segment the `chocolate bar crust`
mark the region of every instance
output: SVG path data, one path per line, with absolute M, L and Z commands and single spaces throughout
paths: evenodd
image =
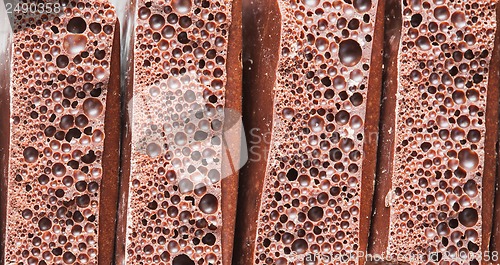
M 118 216 L 117 212 L 119 199 L 120 153 L 121 127 L 122 129 L 121 116 L 121 88 L 120 84 L 121 70 L 120 49 L 121 45 L 120 38 L 120 23 L 118 20 L 115 25 L 114 38 L 112 48 L 109 84 L 106 101 L 106 111 L 110 114 L 105 116 L 105 135 L 103 155 L 103 176 L 101 182 L 99 233 L 99 249 L 98 264 L 114 264 L 115 255 L 114 252 L 116 240 L 116 231 Z
M 227 134 L 226 141 L 226 151 L 229 151 L 236 159 L 228 163 L 223 164 L 223 175 L 229 175 L 222 180 L 221 186 L 222 192 L 221 198 L 222 210 L 222 232 L 223 236 L 222 241 L 222 246 L 223 250 L 222 257 L 222 264 L 227 265 L 233 264 L 233 256 L 235 241 L 235 231 L 241 229 L 236 227 L 236 220 L 238 203 L 239 183 L 239 166 L 243 164 L 243 151 L 239 145 L 242 143 L 242 128 L 238 127 L 233 133 Z M 232 0 L 232 20 L 229 30 L 227 64 L 227 88 L 225 98 L 225 108 L 231 110 L 240 125 L 242 114 L 242 51 L 243 47 L 242 32 L 242 0 Z M 225 127 L 224 131 L 230 131 L 231 122 L 225 122 Z
M 401 0 L 387 0 L 385 4 L 385 13 L 384 22 L 385 26 L 384 35 L 384 55 L 383 62 L 384 66 L 383 77 L 383 90 L 381 104 L 380 129 L 376 179 L 373 203 L 373 215 L 371 219 L 370 236 L 367 254 L 373 257 L 376 255 L 382 259 L 386 252 L 388 241 L 387 231 L 389 230 L 389 224 L 390 208 L 386 207 L 385 198 L 391 187 L 391 180 L 393 168 L 391 159 L 394 155 L 395 110 L 396 106 L 397 80 L 397 59 L 401 33 L 402 21 Z M 368 260 L 368 262 L 374 262 L 374 260 Z M 370 264 L 378 264 L 376 263 L 367 263 Z
M 500 79 L 500 30 L 498 30 L 498 20 L 500 17 L 500 6 L 498 1 L 495 2 L 494 14 L 496 21 L 496 29 L 494 35 L 494 46 L 491 58 L 488 76 L 488 91 L 486 117 L 485 157 L 485 161 L 498 161 L 498 154 L 497 150 L 498 144 L 499 123 Z M 482 211 L 483 219 L 482 234 L 483 238 L 482 243 L 483 261 L 500 262 L 500 258 L 496 258 L 500 252 L 500 249 L 491 246 L 493 240 L 495 240 L 495 227 L 499 225 L 495 218 L 496 214 L 495 211 L 499 211 L 498 204 L 495 203 L 495 196 L 498 196 L 495 185 L 483 185 Z M 490 165 L 486 162 L 485 170 L 483 178 L 483 183 L 494 183 L 498 182 L 498 165 Z
M 494 194 L 494 209 L 492 223 L 491 241 L 489 245 L 490 247 L 489 251 L 492 262 L 500 262 L 499 254 L 500 252 L 500 168 L 498 163 L 497 164 L 496 184 L 493 188 L 490 184 L 487 188 L 495 189 L 490 191 L 485 191 L 485 193 L 491 192 Z M 500 86 L 500 31 L 497 26 L 495 42 L 491 63 L 489 86 L 489 91 L 497 91 Z M 498 153 L 499 143 L 497 137 L 496 142 L 490 142 L 490 145 L 495 145 L 497 149 L 497 161 L 498 161 Z M 496 14 L 496 19 L 500 18 L 500 6 L 497 1 Z M 494 119 L 498 116 L 491 115 L 492 124 L 498 123 L 498 119 Z M 485 196 L 483 203 L 489 204 L 491 201 L 489 196 Z M 484 215 L 488 215 L 488 212 L 483 212 Z M 491 106 L 496 106 L 495 101 Z M 492 108 L 492 112 L 496 109 Z
M 252 1 L 247 0 L 243 2 L 243 44 L 243 102 L 243 118 L 249 155 L 247 164 L 240 170 L 240 178 L 238 208 L 233 263 L 238 264 L 252 264 L 254 259 L 255 240 L 257 225 L 257 218 L 260 205 L 260 196 L 266 170 L 266 163 L 269 149 L 271 129 L 273 121 L 273 106 L 272 102 L 274 97 L 273 88 L 275 81 L 279 53 L 280 33 L 280 16 L 277 1 L 259 0 Z

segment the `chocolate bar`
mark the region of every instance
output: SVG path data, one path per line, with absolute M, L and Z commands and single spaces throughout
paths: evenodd
M 120 57 L 118 24 L 113 7 L 106 1 L 92 1 L 80 2 L 60 1 L 51 3 L 52 11 L 20 12 L 15 15 L 13 30 L 9 85 L 8 89 L 2 89 L 2 110 L 5 105 L 9 119 L 2 119 L 3 138 L 1 143 L 2 159 L 2 196 L 2 215 L 4 219 L 2 229 L 2 264 L 112 264 L 115 232 L 119 161 L 120 107 L 119 75 Z
M 244 36 L 248 36 L 244 50 L 244 83 L 247 91 L 243 94 L 256 103 L 249 103 L 244 112 L 246 124 L 250 136 L 250 163 L 241 173 L 241 207 L 239 211 L 239 234 L 235 252 L 240 264 L 334 263 L 359 264 L 365 261 L 359 253 L 366 250 L 369 231 L 374 182 L 381 86 L 383 30 L 375 31 L 375 27 L 383 27 L 383 5 L 374 1 L 362 1 L 327 3 L 312 1 L 253 1 L 246 4 L 244 16 Z
M 384 111 L 390 115 L 383 122 L 383 128 L 389 129 L 382 142 L 382 150 L 391 150 L 390 155 L 381 161 L 376 207 L 382 211 L 375 214 L 371 240 L 373 254 L 383 254 L 387 260 L 412 264 L 444 264 L 448 262 L 478 264 L 487 260 L 492 223 L 493 198 L 494 194 L 493 185 L 495 177 L 495 168 L 487 165 L 488 161 L 496 161 L 495 144 L 497 140 L 498 112 L 498 77 L 490 69 L 496 30 L 495 1 L 469 3 L 402 1 L 400 34 L 389 40 L 388 61 L 395 60 L 397 65 L 388 63 L 386 81 L 388 99 Z M 399 25 L 395 24 L 392 30 L 396 32 Z M 393 45 L 395 41 L 399 41 L 399 45 Z
M 227 0 L 193 1 L 189 0 L 159 1 L 133 0 L 128 8 L 130 16 L 129 66 L 125 102 L 126 128 L 123 142 L 120 217 L 116 258 L 118 264 L 231 264 L 234 227 L 236 211 L 238 161 L 232 160 L 239 157 L 239 146 L 233 143 L 240 135 L 228 135 L 231 126 L 237 123 L 241 107 L 241 64 L 240 59 L 241 43 L 240 2 Z

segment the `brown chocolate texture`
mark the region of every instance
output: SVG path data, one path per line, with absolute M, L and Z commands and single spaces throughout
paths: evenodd
M 223 250 L 222 257 L 222 264 L 227 265 L 234 264 L 233 256 L 235 237 L 237 208 L 238 204 L 239 180 L 239 167 L 243 164 L 244 150 L 240 150 L 242 141 L 242 127 L 238 127 L 241 122 L 242 111 L 242 10 L 242 0 L 232 0 L 232 20 L 229 30 L 227 64 L 227 88 L 225 98 L 225 108 L 231 110 L 233 115 L 232 119 L 237 119 L 238 125 L 233 124 L 234 120 L 230 121 L 227 117 L 224 126 L 224 131 L 232 133 L 227 133 L 225 138 L 226 150 L 226 154 L 231 153 L 226 157 L 230 156 L 234 158 L 241 156 L 241 160 L 233 159 L 230 161 L 224 160 L 222 168 L 225 177 L 222 181 L 222 194 L 221 198 L 223 218 L 222 219 L 223 224 L 222 231 L 223 236 L 222 241 Z
M 491 240 L 489 244 L 490 263 L 500 262 L 500 259 L 496 259 L 496 258 L 500 252 L 500 193 L 499 189 L 500 183 L 500 168 L 497 163 L 497 169 L 495 181 L 495 186 L 491 185 L 484 186 L 490 190 L 485 191 L 485 195 L 483 199 L 483 204 L 490 205 L 494 199 L 493 218 L 491 219 L 492 223 Z M 494 47 L 490 65 L 488 89 L 490 93 L 500 93 L 498 89 L 500 85 L 500 32 L 498 29 L 498 21 L 497 23 L 497 27 Z M 487 119 L 487 125 L 491 124 L 498 124 L 498 106 L 495 101 L 499 99 L 493 98 L 488 100 L 488 102 L 493 101 L 493 103 L 487 106 L 493 106 L 487 110 L 488 114 L 487 117 L 489 121 Z M 498 137 L 495 137 L 492 133 L 486 137 L 495 138 L 491 142 L 486 144 L 491 149 L 494 145 L 497 149 L 497 162 L 498 160 Z M 497 1 L 496 14 L 497 22 L 500 15 L 500 7 Z M 483 232 L 483 250 L 487 247 L 485 240 L 490 238 L 485 237 Z M 483 215 L 487 216 L 492 213 L 483 211 Z M 483 208 L 487 210 L 491 210 L 491 208 L 485 207 Z M 494 183 L 490 179 L 487 183 Z
M 9 86 L 10 106 L 10 122 L 9 126 L 10 142 L 8 153 L 6 180 L 2 190 L 7 192 L 6 208 L 3 213 L 6 217 L 4 258 L 2 264 L 29 264 L 70 263 L 111 264 L 112 252 L 99 250 L 113 248 L 115 219 L 118 158 L 119 122 L 114 122 L 119 116 L 119 44 L 115 11 L 106 1 L 88 1 L 85 3 L 65 2 L 61 5 L 65 12 L 55 15 L 20 14 L 16 17 L 12 42 L 11 77 Z
M 269 147 L 272 123 L 273 97 L 273 88 L 275 81 L 277 64 L 279 52 L 280 32 L 280 16 L 277 1 L 258 0 L 252 1 L 244 0 L 243 5 L 243 61 L 244 65 L 243 72 L 243 103 L 243 119 L 247 137 L 249 155 L 247 164 L 240 170 L 240 178 L 237 222 L 235 231 L 234 264 L 252 264 L 254 259 L 253 249 L 255 248 L 255 240 L 257 225 L 257 218 L 260 205 L 260 197 L 266 168 L 266 164 Z
M 380 100 L 380 85 L 368 86 L 377 82 L 369 82 L 377 8 L 377 3 L 370 1 L 355 1 L 351 4 L 338 3 L 334 4 L 318 1 L 300 1 L 296 2 L 278 1 L 281 17 L 281 40 L 272 102 L 269 98 L 264 105 L 272 104 L 272 136 L 264 181 L 260 196 L 254 253 L 247 261 L 253 264 L 286 264 L 290 262 L 307 262 L 311 259 L 332 258 L 346 258 L 355 265 L 360 261 L 357 255 L 361 245 L 366 249 L 371 203 L 361 205 L 361 187 L 369 194 L 367 200 L 371 200 L 375 164 L 365 164 L 365 155 L 370 154 L 374 159 L 377 142 L 378 112 L 370 113 L 370 131 L 375 133 L 374 140 L 366 136 L 367 104 L 378 107 L 376 102 Z M 373 64 L 374 72 L 380 75 L 376 80 L 381 81 L 381 60 Z M 382 41 L 380 34 L 377 39 L 379 49 Z M 373 149 L 365 148 L 365 144 L 374 145 Z M 247 209 L 253 212 L 254 206 L 249 205 Z M 259 188 L 258 182 L 251 189 Z M 262 21 L 270 21 L 266 15 Z M 363 170 L 365 165 L 372 170 Z M 379 93 L 368 93 L 376 89 Z M 262 36 L 268 42 L 270 37 Z
M 123 112 L 126 123 L 123 139 L 120 223 L 115 233 L 120 126 L 119 111 L 119 49 L 118 26 L 111 7 L 99 0 L 80 3 L 60 20 L 50 16 L 39 25 L 18 28 L 14 40 L 13 63 L 5 65 L 15 71 L 11 81 L 8 71 L 0 71 L 0 104 L 8 113 L 0 117 L 0 217 L 0 261 L 46 264 L 52 262 L 114 264 L 156 263 L 279 264 L 289 261 L 330 264 L 331 257 L 343 257 L 347 264 L 363 264 L 365 259 L 355 253 L 383 254 L 388 260 L 366 264 L 424 264 L 430 258 L 438 260 L 428 264 L 446 264 L 450 259 L 469 264 L 497 264 L 500 241 L 500 197 L 497 167 L 490 161 L 497 161 L 500 39 L 496 24 L 499 11 L 495 1 L 470 1 L 466 2 L 402 0 L 373 1 L 282 1 L 244 0 L 244 106 L 241 105 L 241 1 L 172 1 L 169 6 L 161 1 L 133 1 L 128 10 L 133 29 L 127 52 L 131 52 Z M 237 161 L 226 161 L 227 151 L 239 153 L 237 134 L 221 136 L 233 126 L 221 109 L 243 110 L 250 160 L 243 170 L 239 191 Z M 93 14 L 102 8 L 100 27 L 92 18 L 84 17 L 86 27 L 81 34 L 81 21 L 69 21 L 83 11 Z M 210 139 L 211 150 L 200 154 L 215 159 L 195 165 L 200 145 L 190 143 Z M 99 99 L 103 110 L 94 118 L 87 99 Z M 221 175 L 199 186 L 196 170 L 214 178 L 214 168 Z M 359 115 L 363 122 L 356 135 L 342 134 L 355 128 Z M 202 109 L 210 124 L 208 131 L 197 111 Z M 234 217 L 238 190 L 240 194 L 237 226 Z M 381 55 L 384 54 L 384 87 L 380 84 L 382 76 Z M 378 161 L 376 188 L 373 196 L 374 171 Z M 83 114 L 91 125 L 81 127 Z M 113 254 L 115 235 L 119 246 Z M 354 44 L 353 39 L 361 46 L 361 55 Z M 358 75 L 361 70 L 362 81 L 355 85 Z M 192 131 L 190 122 L 199 127 Z
M 495 159 L 494 145 L 497 132 L 497 109 L 498 93 L 493 83 L 489 83 L 489 70 L 495 37 L 496 21 L 494 0 L 478 3 L 434 3 L 415 1 L 402 1 L 402 25 L 397 68 L 397 84 L 391 81 L 390 85 L 397 85 L 396 97 L 394 142 L 393 147 L 391 188 L 385 197 L 385 206 L 390 208 L 390 218 L 389 233 L 381 235 L 388 236 L 387 255 L 391 260 L 416 264 L 428 263 L 433 264 L 453 261 L 477 263 L 483 260 L 482 256 L 488 249 L 491 225 L 493 189 L 487 183 L 494 181 L 495 168 L 484 163 Z
M 452 84 L 446 92 L 450 94 L 448 99 L 444 101 L 447 96 L 443 97 L 443 106 L 448 107 L 450 100 L 456 106 L 455 100 L 461 101 L 458 96 L 461 91 L 454 93 L 456 88 L 462 89 L 467 100 L 477 100 L 472 103 L 460 103 L 473 108 L 469 110 L 457 109 L 461 112 L 466 112 L 472 126 L 482 127 L 481 136 L 482 146 L 478 148 L 477 143 L 472 143 L 471 151 L 478 152 L 484 161 L 496 161 L 495 145 L 497 140 L 498 112 L 498 70 L 497 63 L 499 55 L 493 49 L 496 25 L 494 13 L 496 8 L 495 1 L 489 1 L 482 3 L 473 3 L 447 4 L 452 6 L 448 12 L 444 7 L 445 3 L 440 2 L 431 4 L 427 2 L 413 1 L 382 1 L 386 4 L 385 11 L 385 55 L 384 88 L 383 103 L 381 107 L 383 114 L 381 120 L 381 134 L 379 156 L 377 187 L 375 197 L 373 223 L 371 231 L 369 254 L 386 254 L 388 244 L 392 244 L 400 248 L 408 248 L 414 252 L 421 251 L 418 247 L 414 249 L 407 245 L 412 240 L 402 240 L 398 243 L 394 243 L 394 237 L 390 235 L 388 231 L 391 217 L 391 205 L 393 197 L 387 195 L 391 189 L 394 169 L 394 155 L 401 155 L 394 150 L 398 140 L 401 135 L 400 131 L 405 128 L 404 124 L 396 124 L 396 119 L 404 115 L 410 116 L 414 115 L 414 111 L 401 111 L 396 114 L 394 111 L 397 105 L 412 98 L 413 94 L 401 96 L 398 85 L 398 64 L 402 61 L 407 64 L 409 60 L 399 59 L 404 58 L 415 59 L 414 54 L 407 54 L 408 50 L 400 51 L 399 45 L 402 27 L 402 23 L 406 23 L 403 29 L 403 38 L 410 34 L 415 39 L 420 36 L 410 29 L 419 27 L 411 25 L 408 18 L 401 15 L 401 4 L 419 6 L 427 13 L 430 19 L 435 18 L 441 27 L 437 31 L 444 31 L 447 39 L 444 44 L 442 39 L 443 35 L 437 34 L 429 45 L 442 48 L 442 57 L 436 56 L 438 60 L 442 59 L 447 63 L 446 67 L 450 66 L 450 56 L 454 61 L 453 55 L 459 57 L 458 53 L 447 55 L 449 50 L 463 49 L 468 45 L 473 48 L 463 50 L 464 61 L 457 62 L 456 68 L 461 71 L 455 74 L 455 68 L 450 71 L 451 80 L 458 78 L 458 84 Z M 247 124 L 254 124 L 255 127 L 246 129 L 251 130 L 257 127 L 257 136 L 269 134 L 273 123 L 279 122 L 279 118 L 270 119 L 270 113 L 277 115 L 268 109 L 270 104 L 277 105 L 269 99 L 277 91 L 270 89 L 276 79 L 273 73 L 281 70 L 280 66 L 276 67 L 277 59 L 273 49 L 268 48 L 278 45 L 276 41 L 279 36 L 272 27 L 276 28 L 276 20 L 280 20 L 280 14 L 276 10 L 275 1 L 267 1 L 263 3 L 256 1 L 246 1 L 244 10 L 249 11 L 244 14 L 244 35 L 251 41 L 245 42 L 244 57 L 247 67 L 244 68 L 244 77 L 245 94 L 252 95 L 260 104 L 248 104 L 245 111 Z M 277 262 L 272 258 L 268 258 L 267 254 L 280 256 L 277 251 L 281 251 L 281 247 L 276 247 L 274 240 L 279 241 L 281 235 L 276 236 L 275 230 L 281 228 L 269 220 L 273 219 L 266 219 L 264 228 L 266 235 L 256 240 L 253 236 L 256 228 L 254 224 L 257 208 L 262 202 L 253 198 L 261 194 L 263 177 L 265 166 L 263 162 L 251 163 L 243 170 L 242 175 L 241 186 L 243 191 L 240 198 L 241 203 L 238 222 L 243 227 L 243 231 L 236 231 L 242 236 L 237 247 L 235 257 L 239 257 L 240 264 Z M 473 207 L 465 207 L 466 211 L 457 212 L 455 220 L 450 217 L 452 227 L 457 220 L 462 227 L 470 212 L 473 217 L 475 212 L 469 208 L 478 207 L 477 212 L 481 223 L 475 227 L 478 238 L 477 242 L 468 243 L 464 246 L 463 242 L 454 242 L 462 253 L 474 252 L 483 254 L 494 251 L 498 244 L 498 240 L 495 231 L 500 230 L 492 218 L 493 214 L 494 185 L 488 185 L 482 186 L 478 185 L 481 195 L 476 201 Z M 478 128 L 471 129 L 464 127 L 466 118 L 457 119 L 462 115 L 456 112 L 446 114 L 452 116 L 459 115 L 453 119 L 460 129 L 467 132 L 462 138 L 462 131 L 450 129 L 448 140 L 458 141 L 461 146 L 463 141 L 470 141 Z M 455 182 L 449 184 L 454 187 L 450 192 L 458 197 L 456 202 L 467 204 L 468 191 L 473 198 L 473 192 L 465 189 L 473 186 L 471 180 L 466 175 L 461 194 Z M 467 167 L 467 162 L 471 161 L 465 151 L 461 153 L 459 149 L 455 157 L 457 167 L 452 164 L 446 166 L 446 170 L 451 170 L 454 175 L 463 173 L 459 167 Z M 482 168 L 478 165 L 479 173 L 474 180 L 489 183 L 494 183 L 496 166 L 490 166 Z M 418 40 L 407 41 L 410 48 L 427 50 L 427 42 L 423 37 Z M 252 259 L 252 254 L 245 248 L 252 248 L 254 243 L 264 245 L 260 250 L 266 253 L 258 257 L 259 250 L 257 250 Z M 429 65 L 419 69 L 419 63 L 405 69 L 410 69 L 406 76 L 409 83 L 414 82 L 410 73 L 414 70 L 421 71 Z M 403 254 L 402 258 L 392 259 L 394 264 L 413 263 L 408 259 L 404 258 L 404 253 L 395 250 L 393 254 Z M 470 38 L 471 32 L 480 32 L 485 35 L 477 43 L 472 43 Z M 460 12 L 462 9 L 468 19 L 466 28 L 453 31 L 453 27 L 457 25 L 461 27 L 463 17 Z M 440 249 L 444 254 L 448 248 L 452 253 L 455 249 L 450 246 L 449 239 L 444 239 Z M 258 150 L 262 147 L 269 148 L 269 143 L 254 143 L 250 142 L 250 146 Z M 478 100 L 474 99 L 474 91 L 467 92 L 471 87 L 470 80 L 473 89 L 480 91 L 481 96 Z M 439 73 L 439 83 L 444 76 L 443 85 L 449 86 L 447 76 Z M 460 72 L 466 68 L 467 61 L 472 61 L 469 69 L 471 73 Z M 402 230 L 402 236 L 414 234 L 413 230 Z M 317 1 L 303 1 L 297 4 L 314 5 Z M 262 211 L 272 211 L 276 205 L 271 204 Z M 458 206 L 454 203 L 450 203 L 449 207 L 452 211 Z M 424 95 L 416 102 L 425 101 L 429 95 Z M 470 49 L 477 59 L 469 59 L 470 53 Z M 276 183 L 270 190 L 275 191 L 280 185 Z M 462 77 L 470 79 L 461 86 Z M 425 254 L 430 256 L 433 252 L 426 248 Z M 420 205 L 426 206 L 427 195 Z M 492 262 L 491 257 L 484 257 L 484 262 L 489 259 L 490 264 Z M 257 154 L 266 158 L 265 151 Z M 421 24 L 427 25 L 425 15 Z M 425 26 L 421 26 L 426 35 L 434 33 L 425 32 Z M 295 240 L 290 242 L 292 250 L 290 255 L 294 254 L 292 244 Z M 272 201 L 277 198 L 272 199 L 272 194 L 266 197 Z M 287 94 L 279 103 L 289 98 Z M 284 146 L 278 146 L 283 149 L 278 154 L 283 154 Z M 371 107 L 370 110 L 378 110 L 378 107 Z M 280 45 L 288 47 L 293 47 L 293 45 Z M 371 76 L 380 76 L 371 72 Z M 475 156 L 472 152 L 472 160 L 475 160 Z M 305 214 L 308 209 L 301 209 Z M 495 228 L 492 238 L 492 227 Z M 388 264 L 388 261 L 382 261 L 383 264 Z M 450 68 L 455 66 L 452 61 Z M 379 12 L 382 13 L 381 8 L 379 4 Z M 459 42 L 460 46 L 452 43 Z M 362 194 L 367 195 L 364 189 Z M 443 134 L 437 136 L 444 137 L 444 131 Z M 376 29 L 381 29 L 380 24 Z M 468 229 L 469 234 L 473 229 Z M 450 29 L 444 29 L 447 25 Z M 402 151 L 402 155 L 408 154 Z M 420 182 L 420 176 L 416 181 Z M 266 249 L 272 249 L 267 253 Z M 404 87 L 410 86 L 406 83 Z M 410 151 L 409 155 L 414 156 Z M 406 166 L 407 163 L 400 163 Z M 416 159 L 424 160 L 420 157 Z M 420 173 L 415 171 L 415 175 Z M 490 238 L 492 240 L 490 248 Z M 416 20 L 420 19 L 417 15 Z M 444 182 L 448 181 L 446 177 Z M 440 215 L 438 219 L 444 216 Z
M 227 107 L 240 112 L 241 106 L 241 80 L 237 74 L 241 67 L 240 56 L 241 47 L 240 19 L 237 13 L 241 9 L 239 1 L 199 1 L 177 0 L 169 2 L 139 0 L 132 3 L 129 9 L 133 23 L 130 57 L 130 74 L 125 105 L 126 127 L 122 164 L 122 194 L 126 194 L 121 201 L 117 264 L 138 264 L 160 262 L 171 264 L 229 264 L 232 256 L 232 238 L 236 206 L 237 168 L 227 171 L 226 156 L 228 151 L 240 151 L 236 148 L 223 146 L 226 141 L 233 143 L 233 135 L 225 135 L 228 116 Z M 226 97 L 232 101 L 226 103 Z
M 114 32 L 114 38 L 112 48 L 110 71 L 110 76 L 106 102 L 106 112 L 110 114 L 105 116 L 105 131 L 106 137 L 104 141 L 103 162 L 103 177 L 101 181 L 101 188 L 100 205 L 99 209 L 100 213 L 99 242 L 98 240 L 99 249 L 98 264 L 114 264 L 115 256 L 114 252 L 116 240 L 117 214 L 117 210 L 119 198 L 120 154 L 120 145 L 122 124 L 121 121 L 121 107 L 120 68 L 121 61 L 120 50 L 120 23 L 117 21 Z
M 370 236 L 367 254 L 374 256 L 379 255 L 382 259 L 387 247 L 390 210 L 385 204 L 385 197 L 391 188 L 392 166 L 392 159 L 394 152 L 393 146 L 394 140 L 395 122 L 395 111 L 397 84 L 397 59 L 402 22 L 401 13 L 401 0 L 388 0 L 385 4 L 385 13 L 384 22 L 385 26 L 384 35 L 384 57 L 383 62 L 384 66 L 383 77 L 383 91 L 381 103 L 379 146 L 377 164 L 377 175 L 375 185 L 375 190 L 373 204 L 373 212 L 372 221 L 370 229 Z

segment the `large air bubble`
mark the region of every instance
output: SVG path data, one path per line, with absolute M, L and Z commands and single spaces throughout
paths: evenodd
M 342 64 L 346 65 L 351 67 L 354 66 L 360 62 L 362 55 L 362 51 L 361 47 L 357 41 L 348 39 L 350 40 L 341 41 L 338 55 Z

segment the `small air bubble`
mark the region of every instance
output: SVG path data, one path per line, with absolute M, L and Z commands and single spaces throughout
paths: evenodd
M 87 37 L 83 35 L 66 35 L 63 41 L 63 46 L 64 50 L 70 54 L 71 54 L 75 55 L 80 53 L 81 51 L 85 50 L 87 43 Z
M 317 38 L 315 44 L 318 50 L 319 51 L 321 52 L 326 51 L 329 47 L 329 42 L 326 38 L 320 37 L 321 38 Z
M 45 218 L 41 218 L 38 223 L 38 227 L 39 227 L 41 231 L 45 231 L 49 230 L 52 226 L 52 223 L 48 218 L 44 217 Z
M 26 209 L 24 210 L 23 210 L 22 214 L 23 218 L 27 220 L 32 218 L 33 214 L 33 213 L 30 209 Z
M 292 250 L 296 252 L 298 254 L 302 254 L 306 253 L 306 252 L 308 248 L 308 242 L 303 239 L 298 239 L 292 243 Z
M 65 55 L 59 55 L 56 60 L 56 65 L 60 68 L 66 68 L 64 67 L 68 66 L 69 62 L 69 58 Z
M 141 7 L 139 10 L 138 15 L 139 13 L 139 18 L 143 20 L 144 20 L 148 19 L 151 14 L 151 10 L 149 8 L 145 7 Z
M 464 13 L 460 11 L 458 11 L 452 14 L 454 15 L 451 16 L 451 20 L 455 27 L 459 29 L 460 29 L 466 26 L 466 17 Z
M 285 119 L 291 120 L 294 116 L 294 110 L 291 108 L 284 108 L 282 112 L 283 115 Z
M 315 206 L 317 207 L 312 207 L 308 212 L 308 218 L 313 221 L 320 221 L 323 216 L 323 209 L 320 207 L 319 207 Z
M 323 118 L 319 116 L 315 116 L 311 118 L 308 123 L 310 129 L 314 132 L 319 133 L 317 132 L 321 132 L 324 130 L 325 122 Z
M 475 152 L 470 149 L 464 149 L 459 152 L 458 157 L 460 165 L 461 166 L 465 169 L 470 171 L 474 170 L 478 167 L 479 163 L 479 157 L 476 152 Z
M 307 6 L 311 7 L 315 7 L 319 5 L 320 1 L 321 0 L 302 0 L 303 3 Z
M 437 20 L 442 21 L 444 21 L 448 19 L 450 15 L 448 8 L 449 7 L 443 6 L 439 6 L 434 9 L 434 16 Z
M 354 0 L 353 3 L 354 8 L 360 13 L 367 12 L 371 9 L 372 4 L 371 0 Z
M 76 257 L 73 253 L 69 252 L 67 252 L 63 254 L 63 261 L 67 264 L 72 264 L 76 261 Z
M 174 141 L 176 145 L 183 146 L 187 144 L 187 136 L 186 134 L 182 132 L 178 132 L 174 137 Z

